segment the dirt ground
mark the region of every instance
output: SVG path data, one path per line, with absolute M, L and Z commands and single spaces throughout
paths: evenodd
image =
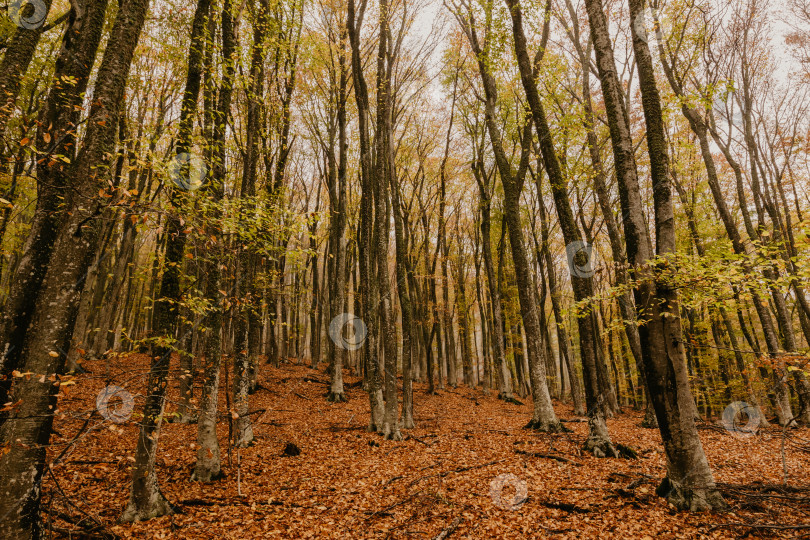
M 393 443 L 366 431 L 369 403 L 355 376 L 346 375 L 348 403 L 332 404 L 325 402 L 326 374 L 297 365 L 261 366 L 261 389 L 250 398 L 256 444 L 246 450 L 228 449 L 228 414 L 218 424 L 225 480 L 205 485 L 189 480 L 195 460 L 196 425 L 163 423 L 158 461 L 159 482 L 166 497 L 179 508 L 176 514 L 137 524 L 116 523 L 127 502 L 139 412 L 142 408 L 148 358 L 140 354 L 85 363 L 89 373 L 79 376 L 61 399 L 48 461 L 65 452 L 43 482 L 43 519 L 52 538 L 66 537 L 84 527 L 97 537 L 148 538 L 239 538 L 432 539 L 445 532 L 449 538 L 733 538 L 746 536 L 797 537 L 810 534 L 810 432 L 769 428 L 752 437 L 734 436 L 714 422 L 701 425 L 701 437 L 716 478 L 731 508 L 727 513 L 689 513 L 676 511 L 654 492 L 665 471 L 659 431 L 640 428 L 641 413 L 629 410 L 607 423 L 614 441 L 638 450 L 638 459 L 600 459 L 579 452 L 588 426 L 573 416 L 570 404 L 556 403 L 557 412 L 573 432 L 553 435 L 533 433 L 522 428 L 531 416 L 530 398 L 522 405 L 509 404 L 466 387 L 439 390 L 438 395 L 425 395 L 425 385 L 414 385 L 416 429 L 404 431 L 405 440 Z M 134 416 L 117 425 L 94 413 L 97 393 L 109 383 L 122 387 L 134 396 Z M 228 410 L 224 391 L 229 380 L 222 372 L 220 411 Z M 300 447 L 300 456 L 282 456 L 288 442 Z M 172 384 L 167 412 L 173 411 L 178 389 Z

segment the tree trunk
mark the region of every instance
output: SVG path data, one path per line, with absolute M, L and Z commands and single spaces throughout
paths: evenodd
M 164 257 L 165 269 L 161 277 L 158 298 L 154 304 L 151 334 L 166 341 L 152 346 L 150 371 L 147 386 L 148 392 L 144 407 L 132 474 L 132 483 L 128 505 L 121 517 L 121 521 L 140 521 L 168 514 L 173 509 L 160 491 L 155 465 L 160 424 L 168 382 L 169 366 L 172 349 L 170 345 L 179 314 L 179 303 L 181 298 L 180 277 L 186 237 L 177 211 L 182 199 L 177 186 L 170 194 L 172 210 L 166 217 L 166 247 Z M 179 123 L 176 156 L 187 153 L 191 143 L 191 135 L 200 89 L 206 22 L 211 0 L 199 0 L 194 14 L 188 58 L 188 70 Z
M 98 72 L 87 131 L 81 148 L 68 176 L 76 180 L 65 202 L 68 211 L 61 222 L 30 324 L 27 329 L 20 359 L 23 370 L 42 374 L 61 373 L 66 356 L 55 352 L 67 345 L 74 326 L 83 279 L 98 247 L 99 222 L 107 202 L 97 193 L 107 185 L 110 169 L 109 156 L 113 154 L 119 113 L 123 110 L 125 89 L 131 63 L 148 8 L 147 0 L 125 0 L 120 5 L 109 37 L 117 47 L 106 49 Z M 50 437 L 58 388 L 49 381 L 43 384 L 35 377 L 19 379 L 12 388 L 11 399 L 21 405 L 10 413 L 10 420 L 4 423 L 0 435 L 2 444 L 7 450 L 0 460 L 0 514 L 0 537 L 11 539 L 40 537 L 39 517 L 40 487 L 45 467 L 46 450 Z
M 223 477 L 221 470 L 219 443 L 216 430 L 218 406 L 218 394 L 222 354 L 223 312 L 220 288 L 221 275 L 219 257 L 222 242 L 219 205 L 223 199 L 226 170 L 225 157 L 226 119 L 230 110 L 235 66 L 235 32 L 230 0 L 225 0 L 221 15 L 223 72 L 214 124 L 212 145 L 213 163 L 211 180 L 205 190 L 215 206 L 208 221 L 206 235 L 213 245 L 207 250 L 211 255 L 203 264 L 206 281 L 206 297 L 213 306 L 207 316 L 208 333 L 206 340 L 203 362 L 203 386 L 201 395 L 197 439 L 197 462 L 191 479 L 202 482 L 211 482 Z
M 717 489 L 697 431 L 693 416 L 694 406 L 686 370 L 677 292 L 664 278 L 649 276 L 649 271 L 641 271 L 642 276 L 648 279 L 636 289 L 637 306 L 641 306 L 649 318 L 648 324 L 639 328 L 643 351 L 649 355 L 645 359 L 645 373 L 650 396 L 653 402 L 667 457 L 667 477 L 657 491 L 678 508 L 694 511 L 728 507 Z M 657 255 L 661 258 L 656 271 L 664 271 L 669 264 L 669 258 L 675 251 L 675 223 L 668 171 L 669 166 L 660 101 L 645 29 L 641 24 L 632 24 L 633 47 L 638 67 L 653 182 Z M 588 0 L 588 9 L 606 101 L 617 93 L 617 87 L 611 87 L 616 74 L 608 75 L 602 70 L 612 64 L 609 41 L 605 41 L 607 30 L 599 0 Z M 638 229 L 625 218 L 625 233 L 628 243 L 628 253 L 631 263 L 639 269 L 653 254 L 644 253 L 643 242 L 631 242 L 630 238 Z M 623 211 L 632 209 L 627 192 L 638 189 L 637 176 L 633 187 L 629 185 L 632 176 L 619 173 L 624 184 L 622 198 Z M 631 17 L 634 21 L 643 16 L 643 3 L 639 0 L 629 0 Z M 635 208 L 634 215 L 640 214 L 640 208 Z M 612 125 L 611 132 L 619 131 Z M 623 155 L 621 163 L 627 165 Z M 625 140 L 618 145 L 627 145 Z
M 329 189 L 330 207 L 332 211 L 330 222 L 330 239 L 334 257 L 329 260 L 330 266 L 334 271 L 333 280 L 330 284 L 330 321 L 342 314 L 346 298 L 345 290 L 347 282 L 346 245 L 345 232 L 347 221 L 347 129 L 346 106 L 348 90 L 348 68 L 346 64 L 345 39 L 346 28 L 341 28 L 341 38 L 339 57 L 339 79 L 337 93 L 337 117 L 338 153 L 336 161 L 333 148 L 329 149 L 330 184 Z M 333 402 L 342 402 L 347 401 L 343 386 L 343 367 L 347 354 L 345 349 L 336 345 L 328 347 L 333 357 L 329 360 L 332 367 L 332 381 L 326 400 Z
M 65 208 L 62 196 L 70 180 L 70 166 L 61 160 L 44 159 L 37 167 L 37 205 L 21 259 L 13 274 L 0 325 L 0 402 L 7 403 L 11 383 L 9 374 L 20 366 L 22 349 L 26 331 L 33 316 L 37 297 L 40 290 Z M 82 101 L 95 60 L 104 24 L 107 1 L 82 3 L 83 16 L 71 13 L 54 69 L 53 82 L 39 124 L 37 135 L 37 148 L 44 152 L 67 157 L 73 163 L 76 159 L 76 126 L 79 121 Z M 0 77 L 13 76 L 15 72 L 8 71 L 11 67 L 4 64 L 16 53 L 9 48 L 0 67 Z M 19 29 L 17 33 L 31 38 L 36 31 Z
M 3 59 L 0 63 L 0 138 L 4 135 L 9 121 L 13 114 L 24 76 L 32 60 L 53 0 L 41 0 L 35 4 L 30 4 L 35 8 L 33 13 L 28 14 L 28 3 L 16 3 L 18 22 L 17 27 L 9 41 Z M 75 31 L 76 13 L 70 15 L 71 21 L 68 25 L 68 32 Z M 83 9 L 87 9 L 89 2 L 80 2 Z M 0 148 L 0 155 L 5 154 L 5 149 Z M 106 1 L 103 1 L 103 8 L 106 8 Z M 12 6 L 8 6 L 10 16 Z M 38 9 L 41 5 L 43 12 Z
M 541 154 L 549 180 L 565 242 L 575 301 L 579 303 L 588 302 L 593 293 L 593 270 L 590 252 L 586 261 L 579 261 L 580 246 L 584 246 L 580 232 L 574 217 L 567 191 L 567 183 L 562 174 L 550 131 L 536 85 L 535 76 L 543 50 L 543 45 L 534 61 L 534 69 L 528 54 L 519 0 L 506 0 L 511 14 L 515 49 L 522 82 L 538 135 Z M 584 314 L 578 313 L 577 319 L 580 341 L 580 350 L 584 371 L 586 404 L 589 418 L 589 435 L 584 448 L 598 457 L 608 456 L 619 457 L 610 440 L 604 418 L 608 405 L 602 402 L 609 400 L 599 379 L 599 368 L 603 361 L 597 355 L 595 309 L 591 305 Z

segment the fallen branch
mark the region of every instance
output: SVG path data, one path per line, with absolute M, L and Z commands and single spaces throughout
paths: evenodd
M 431 445 L 423 440 L 411 434 L 408 434 L 406 438 L 407 439 L 413 439 L 421 443 L 426 446 L 430 447 Z
M 86 530 L 95 532 L 97 529 L 101 537 L 109 539 L 115 539 L 119 538 L 116 534 L 112 532 L 96 517 L 91 515 L 72 502 L 63 490 L 56 477 L 51 466 L 49 465 L 47 469 L 54 483 L 54 485 L 67 503 L 78 511 L 85 515 L 90 520 L 95 524 L 93 527 Z M 80 522 L 74 522 L 75 525 L 85 528 Z
M 424 480 L 436 477 L 443 478 L 452 473 L 465 472 L 467 471 L 481 468 L 506 461 L 506 459 L 501 459 L 499 460 L 495 460 L 481 464 L 471 466 L 459 467 L 455 469 L 434 474 L 419 477 L 411 481 L 408 486 L 411 486 L 423 480 Z M 423 467 L 421 470 L 434 467 L 438 465 L 438 464 L 431 465 L 427 467 Z
M 388 507 L 373 513 L 366 519 L 366 521 L 370 520 L 378 515 L 386 515 L 389 511 L 398 506 L 412 499 L 424 490 L 420 489 L 412 494 Z
M 753 524 L 737 522 L 732 522 L 730 523 L 718 524 L 711 527 L 708 532 L 711 532 L 717 529 L 723 528 L 746 527 L 752 530 L 797 530 L 810 529 L 810 524 L 788 525 L 764 524 Z
M 404 475 L 399 475 L 391 478 L 382 485 L 385 486 L 390 484 L 399 479 L 405 478 L 404 477 Z
M 460 467 L 450 471 L 441 472 L 440 476 L 443 477 L 451 473 L 459 472 L 463 472 L 480 468 L 499 463 L 507 460 L 501 459 L 499 460 L 495 460 L 485 463 L 477 465 L 471 466 Z
M 433 540 L 443 540 L 449 537 L 457 528 L 463 519 L 460 515 L 459 517 L 455 518 L 451 524 L 446 528 L 441 531 L 437 536 L 435 536 Z
M 532 452 L 521 450 L 516 449 L 515 453 L 532 457 L 537 457 L 555 460 L 560 462 L 569 463 L 573 464 L 577 466 L 581 466 L 583 464 L 562 456 L 552 454 L 548 454 L 536 452 Z
M 539 504 L 545 507 L 549 508 L 562 510 L 571 513 L 590 513 L 592 510 L 579 507 L 573 504 L 565 503 L 558 503 L 547 501 L 540 501 Z

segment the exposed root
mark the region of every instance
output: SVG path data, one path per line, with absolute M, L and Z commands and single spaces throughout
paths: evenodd
M 573 432 L 568 428 L 566 428 L 558 419 L 554 422 L 549 422 L 533 419 L 523 427 L 526 429 L 530 429 L 536 431 L 551 433 L 558 433 Z
M 327 402 L 333 403 L 337 403 L 348 402 L 348 398 L 345 393 L 341 392 L 334 392 L 330 390 L 326 395 Z
M 583 446 L 583 450 L 592 453 L 595 457 L 600 458 L 608 457 L 617 458 L 619 457 L 619 453 L 613 445 L 611 441 L 599 437 L 589 436 L 584 445 Z
M 246 434 L 241 437 L 235 442 L 234 446 L 238 448 L 247 448 L 253 446 L 255 443 L 255 439 L 253 435 L 251 429 L 251 433 Z
M 668 502 L 674 506 L 679 510 L 686 510 L 694 512 L 711 510 L 718 511 L 723 511 L 728 510 L 729 506 L 715 486 L 709 487 L 688 487 L 665 477 L 655 492 L 660 496 L 666 498 Z
M 658 423 L 654 411 L 652 407 L 648 406 L 645 411 L 645 415 L 643 420 L 641 424 L 641 427 L 649 429 L 654 429 L 658 428 Z
M 192 474 L 191 479 L 193 481 L 204 483 L 210 483 L 218 481 L 225 478 L 226 476 L 221 470 L 214 472 L 207 470 L 201 471 L 196 469 Z
M 616 449 L 619 453 L 620 457 L 627 459 L 638 459 L 638 452 L 632 448 L 628 446 L 624 445 L 620 443 L 616 443 L 615 446 Z
M 159 490 L 156 490 L 146 508 L 138 508 L 131 500 L 119 519 L 119 523 L 136 522 L 149 520 L 155 518 L 173 514 L 180 510 L 170 503 L 162 494 Z
M 510 395 L 511 396 L 506 396 L 502 393 L 498 395 L 498 399 L 500 399 L 507 403 L 518 405 L 523 405 L 523 402 L 520 401 L 514 397 Z

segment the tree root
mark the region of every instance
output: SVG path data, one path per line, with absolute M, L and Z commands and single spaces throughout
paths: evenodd
M 568 428 L 567 428 L 558 420 L 554 422 L 549 422 L 533 419 L 523 427 L 526 429 L 530 429 L 536 431 L 551 433 L 558 433 L 573 432 Z
M 592 453 L 595 457 L 600 458 L 608 457 L 617 458 L 621 456 L 614 446 L 611 441 L 600 437 L 589 436 L 584 445 L 583 446 L 583 450 Z
M 647 407 L 645 411 L 645 416 L 641 423 L 641 427 L 648 429 L 654 429 L 658 428 L 658 424 L 657 419 L 651 407 Z
M 348 402 L 348 397 L 342 392 L 336 393 L 331 391 L 326 393 L 326 401 L 331 403 L 335 403 Z
M 192 473 L 191 480 L 194 481 L 204 483 L 210 483 L 218 481 L 226 477 L 225 473 L 220 470 L 215 473 L 211 473 L 210 471 L 199 472 L 196 470 Z
M 169 502 L 158 488 L 153 494 L 147 508 L 138 508 L 131 501 L 117 522 L 121 523 L 129 523 L 149 520 L 155 518 L 173 514 L 181 510 Z
M 694 512 L 707 510 L 724 511 L 730 508 L 720 493 L 715 486 L 698 488 L 686 486 L 673 481 L 669 477 L 665 477 L 656 490 L 656 494 L 667 499 L 667 501 L 679 510 L 686 510 Z
M 628 446 L 624 445 L 620 443 L 616 443 L 614 446 L 619 453 L 620 457 L 627 459 L 638 459 L 638 452 L 632 448 Z
M 504 396 L 503 394 L 499 394 L 497 399 L 500 399 L 507 403 L 518 405 L 523 405 L 524 403 L 517 399 L 512 396 Z
M 517 449 L 515 453 L 532 457 L 536 457 L 554 460 L 561 462 L 568 463 L 578 466 L 582 465 L 581 463 L 559 455 L 536 452 L 528 451 Z
M 246 448 L 251 447 L 255 445 L 255 437 L 251 435 L 250 437 L 243 437 L 238 440 L 233 445 L 238 448 Z

